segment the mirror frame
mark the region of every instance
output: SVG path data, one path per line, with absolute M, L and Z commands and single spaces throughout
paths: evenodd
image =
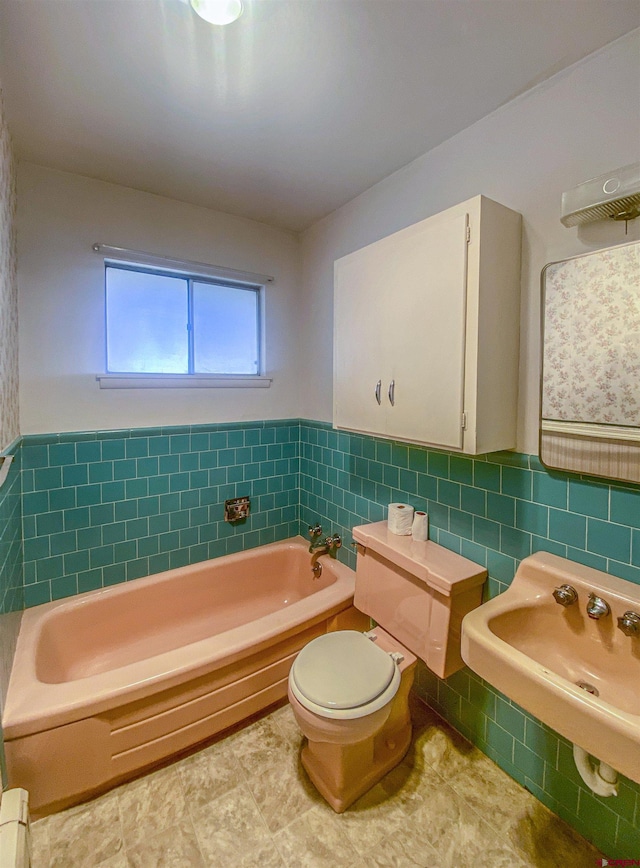
M 634 240 L 623 244 L 591 251 L 548 263 L 541 271 L 541 292 L 540 395 L 538 452 L 541 463 L 550 470 L 558 470 L 636 484 L 640 484 L 640 426 L 607 425 L 599 423 L 557 422 L 553 424 L 554 431 L 544 430 L 545 419 L 543 415 L 547 270 L 553 266 L 632 246 L 638 246 L 640 256 L 640 241 Z M 640 393 L 640 381 L 637 387 Z M 631 431 L 633 436 L 626 436 Z

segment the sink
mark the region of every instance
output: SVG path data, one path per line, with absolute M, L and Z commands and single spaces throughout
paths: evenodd
M 618 617 L 631 610 L 640 614 L 640 586 L 554 555 L 540 552 L 523 560 L 509 588 L 503 593 L 467 614 L 462 623 L 462 658 L 471 669 L 507 696 L 553 729 L 632 780 L 640 783 L 640 635 L 626 636 L 618 627 Z M 587 616 L 586 606 L 591 592 L 606 601 L 611 611 L 596 621 Z M 571 585 L 577 593 L 577 601 L 565 608 L 553 598 L 553 590 L 563 584 Z

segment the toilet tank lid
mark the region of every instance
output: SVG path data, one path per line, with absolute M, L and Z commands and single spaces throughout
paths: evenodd
M 353 537 L 356 542 L 410 573 L 442 594 L 449 596 L 453 596 L 484 583 L 488 571 L 476 563 L 443 547 L 432 541 L 418 541 L 409 536 L 400 536 L 389 531 L 387 521 L 382 521 L 352 528 Z

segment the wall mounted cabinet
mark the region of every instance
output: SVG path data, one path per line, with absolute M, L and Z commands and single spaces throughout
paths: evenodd
M 480 195 L 335 261 L 334 324 L 334 427 L 475 454 L 515 447 L 518 373 L 521 215 Z

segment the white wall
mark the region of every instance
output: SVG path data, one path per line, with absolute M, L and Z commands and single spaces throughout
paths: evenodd
M 16 176 L 10 136 L 5 120 L 3 96 L 0 86 L 0 451 L 9 445 L 19 434 L 18 389 L 18 309 L 16 237 Z
M 295 417 L 298 413 L 298 382 L 296 374 L 296 343 L 299 285 L 299 244 L 297 235 L 248 220 L 111 184 L 23 163 L 18 172 L 18 225 L 20 316 L 20 405 L 22 434 Z M 97 242 L 275 276 L 276 280 L 266 288 L 266 365 L 273 382 L 270 389 L 236 389 L 100 390 L 94 376 L 104 370 L 104 271 L 102 258 L 90 249 Z
M 539 306 L 541 269 L 547 262 L 640 237 L 640 218 L 630 225 L 626 239 L 624 224 L 601 223 L 580 229 L 565 229 L 560 222 L 561 192 L 585 180 L 640 159 L 640 31 L 635 31 L 515 100 L 392 175 L 306 231 L 302 237 L 303 288 L 301 350 L 306 382 L 301 398 L 301 415 L 322 420 L 332 419 L 332 371 L 333 261 L 340 256 L 480 193 L 521 212 L 524 217 L 518 450 L 537 454 L 540 340 Z

